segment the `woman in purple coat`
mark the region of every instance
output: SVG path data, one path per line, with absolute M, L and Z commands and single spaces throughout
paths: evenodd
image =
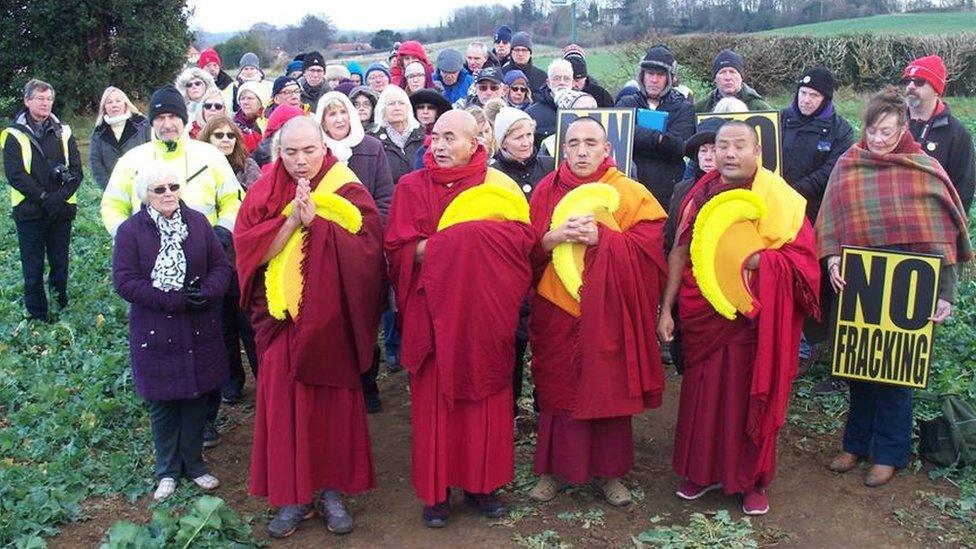
M 207 395 L 222 386 L 228 377 L 226 352 L 223 344 L 219 304 L 227 289 L 232 269 L 212 228 L 204 215 L 189 208 L 180 199 L 180 185 L 172 171 L 164 164 L 159 163 L 142 168 L 135 181 L 136 192 L 143 203 L 141 210 L 121 224 L 116 235 L 113 262 L 114 287 L 121 297 L 130 303 L 129 341 L 134 384 L 137 392 L 148 404 L 154 440 L 158 485 L 153 498 L 161 501 L 172 494 L 180 477 L 185 475 L 202 489 L 213 490 L 220 482 L 209 473 L 202 457 L 203 430 L 207 411 Z

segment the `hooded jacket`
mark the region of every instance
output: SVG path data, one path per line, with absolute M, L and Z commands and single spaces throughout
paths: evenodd
M 457 82 L 451 86 L 444 83 L 439 69 L 435 70 L 433 81 L 442 89 L 442 93 L 452 105 L 458 101 L 466 98 L 469 91 L 474 83 L 474 79 L 467 68 L 463 67 L 459 73 Z

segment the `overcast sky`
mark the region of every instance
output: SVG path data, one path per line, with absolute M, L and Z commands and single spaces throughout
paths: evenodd
M 474 0 L 285 0 L 189 0 L 188 5 L 196 10 L 190 20 L 190 28 L 213 32 L 225 32 L 243 30 L 258 22 L 267 22 L 279 27 L 297 24 L 305 14 L 327 15 L 340 30 L 374 31 L 383 28 L 402 30 L 426 26 L 437 26 L 442 18 L 446 18 L 453 9 L 467 5 L 499 3 L 510 7 L 517 0 L 491 0 L 487 2 Z

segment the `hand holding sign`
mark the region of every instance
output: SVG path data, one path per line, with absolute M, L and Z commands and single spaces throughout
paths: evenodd
M 941 323 L 948 319 L 951 314 L 952 304 L 949 302 L 940 298 L 937 303 L 935 314 L 928 318 L 936 323 Z

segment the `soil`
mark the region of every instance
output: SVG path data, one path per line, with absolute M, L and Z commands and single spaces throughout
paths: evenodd
M 691 514 L 728 510 L 735 521 L 743 516 L 738 498 L 714 492 L 693 503 L 680 500 L 673 493 L 679 481 L 670 466 L 680 378 L 672 376 L 662 407 L 633 418 L 637 464 L 625 481 L 628 486 L 642 490 L 631 506 L 621 509 L 605 504 L 589 486 L 571 488 L 547 504 L 536 504 L 526 496 L 533 482 L 530 472 L 534 426 L 531 419 L 520 418 L 516 481 L 501 494 L 514 514 L 505 520 L 489 521 L 464 506 L 459 494 L 454 494 L 452 519 L 447 527 L 436 531 L 422 526 L 420 501 L 415 498 L 410 481 L 410 411 L 406 372 L 380 376 L 383 411 L 369 417 L 378 489 L 347 501 L 357 520 L 356 531 L 341 538 L 328 533 L 321 518 L 307 520 L 292 537 L 271 543 L 273 547 L 303 547 L 307 546 L 428 548 L 433 547 L 510 547 L 550 529 L 558 534 L 558 539 L 575 547 L 634 547 L 633 537 L 647 529 L 668 524 L 686 525 Z M 816 437 L 788 424 L 780 435 L 777 476 L 770 490 L 771 510 L 767 516 L 750 518 L 759 545 L 789 547 L 932 547 L 946 544 L 937 527 L 915 522 L 910 529 L 897 520 L 896 511 L 919 517 L 919 492 L 954 495 L 958 492 L 943 482 L 930 481 L 926 474 L 903 472 L 885 487 L 874 489 L 861 485 L 863 470 L 837 476 L 825 467 L 839 447 L 839 434 Z M 268 540 L 264 527 L 270 514 L 264 502 L 246 494 L 253 416 L 253 387 L 250 383 L 242 403 L 221 408 L 225 418 L 221 444 L 205 454 L 222 486 L 215 493 L 243 516 L 252 515 L 256 539 Z M 148 495 L 133 505 L 121 499 L 86 501 L 86 520 L 64 525 L 60 535 L 48 541 L 51 547 L 96 547 L 109 527 L 117 520 L 149 521 Z M 601 509 L 604 523 L 589 525 L 560 513 Z

